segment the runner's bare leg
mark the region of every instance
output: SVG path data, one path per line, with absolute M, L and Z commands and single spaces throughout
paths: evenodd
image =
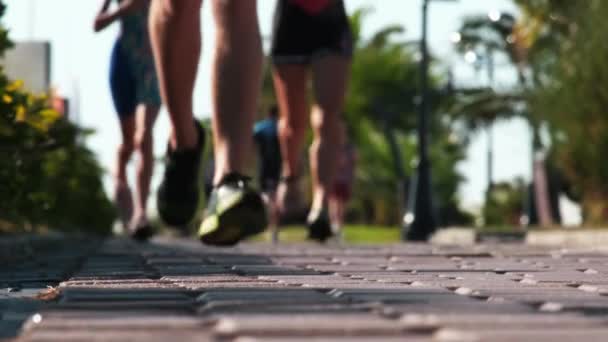
M 170 145 L 173 150 L 179 150 L 192 148 L 196 146 L 198 141 L 197 132 L 193 122 L 192 98 L 201 50 L 200 13 L 201 0 L 153 0 L 151 6 L 149 24 L 151 44 L 154 54 L 161 95 L 169 113 L 171 126 Z
M 242 174 L 249 155 L 253 154 L 251 135 L 261 83 L 263 57 L 257 15 L 257 1 L 251 0 L 213 0 L 213 10 L 216 26 L 216 45 L 214 51 L 212 74 L 212 89 L 214 144 L 216 161 L 214 183 L 218 184 L 225 175 L 235 172 Z
M 314 140 L 309 150 L 311 173 L 312 178 L 313 202 L 311 208 L 311 212 L 327 206 L 328 197 L 332 186 L 337 165 L 337 155 L 341 138 L 338 133 L 340 129 L 340 117 L 344 104 L 350 69 L 350 59 L 340 56 L 328 56 L 312 64 L 313 76 L 313 85 L 317 103 L 313 108 L 311 115 L 311 125 L 313 129 Z
M 142 104 L 138 106 L 136 114 L 136 123 L 134 145 L 138 155 L 138 161 L 136 171 L 136 191 L 134 201 L 134 211 L 132 221 L 132 228 L 142 224 L 147 224 L 147 203 L 149 195 L 150 184 L 154 167 L 153 142 L 153 129 L 159 110 L 158 106 Z

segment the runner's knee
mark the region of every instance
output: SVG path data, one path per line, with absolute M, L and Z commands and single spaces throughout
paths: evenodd
M 134 148 L 134 143 L 130 140 L 124 140 L 118 147 L 118 153 L 123 157 L 127 157 L 133 152 Z
M 335 135 L 337 128 L 339 122 L 337 114 L 333 112 L 329 112 L 319 107 L 315 107 L 311 115 L 311 124 L 313 131 L 316 136 L 322 136 Z
M 152 131 L 153 130 L 144 128 L 144 129 L 139 130 L 135 136 L 134 147 L 135 148 L 139 151 L 144 151 L 150 148 L 152 144 Z

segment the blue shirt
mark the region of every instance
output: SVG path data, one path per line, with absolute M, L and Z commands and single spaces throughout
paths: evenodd
M 278 180 L 281 172 L 281 156 L 278 135 L 278 128 L 277 119 L 270 118 L 257 122 L 254 127 L 254 139 L 256 143 L 258 154 L 258 164 L 260 180 Z

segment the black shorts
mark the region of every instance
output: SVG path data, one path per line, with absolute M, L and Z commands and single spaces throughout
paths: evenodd
M 353 50 L 352 36 L 348 19 L 342 0 L 332 0 L 328 7 L 316 14 L 310 14 L 288 0 L 278 0 L 275 14 L 273 38 L 271 52 L 273 64 L 309 64 L 315 60 L 330 55 L 336 55 L 351 58 Z

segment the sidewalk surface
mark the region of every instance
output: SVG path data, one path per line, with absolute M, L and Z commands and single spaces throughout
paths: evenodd
M 163 238 L 148 244 L 138 244 L 124 239 L 98 240 L 56 237 L 31 241 L 0 240 L 0 340 L 13 341 L 363 341 L 608 341 L 608 253 L 591 250 L 562 250 L 551 247 L 535 247 L 518 244 L 499 244 L 456 247 L 413 244 L 386 246 L 338 246 L 245 244 L 232 249 L 218 249 L 201 246 L 197 241 Z

